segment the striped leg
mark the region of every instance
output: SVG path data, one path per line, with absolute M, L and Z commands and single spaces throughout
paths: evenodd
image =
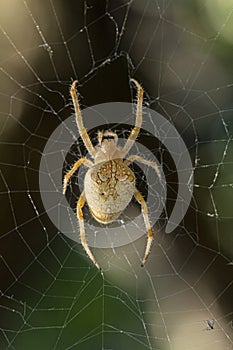
M 141 266 L 143 267 L 149 255 L 153 240 L 153 234 L 151 226 L 149 221 L 147 204 L 146 203 L 141 193 L 136 189 L 134 194 L 135 198 L 141 206 L 141 209 L 145 224 L 147 231 L 147 243 L 143 260 Z
M 78 97 L 76 92 L 76 88 L 77 80 L 75 80 L 72 84 L 70 90 L 70 92 L 72 99 L 75 111 L 76 118 L 76 122 L 80 135 L 89 154 L 94 158 L 96 151 L 93 145 L 85 127 L 84 126 L 81 111 Z
M 131 79 L 132 82 L 136 85 L 137 89 L 137 103 L 136 118 L 135 125 L 128 138 L 125 145 L 122 150 L 123 154 L 123 156 L 124 158 L 133 145 L 138 136 L 142 123 L 142 113 L 143 95 L 144 91 L 140 84 L 134 79 Z
M 82 192 L 77 203 L 77 217 L 79 221 L 80 231 L 80 237 L 82 245 L 87 254 L 97 268 L 100 270 L 100 267 L 96 261 L 87 243 L 85 232 L 84 221 L 82 209 L 85 204 L 86 200 L 84 192 Z
M 71 170 L 66 173 L 64 177 L 63 184 L 63 194 L 65 194 L 69 180 L 73 174 L 77 171 L 81 164 L 83 164 L 90 168 L 91 167 L 93 166 L 93 163 L 89 160 L 85 158 L 81 158 L 77 161 L 76 161 Z
M 156 172 L 160 180 L 161 180 L 161 174 L 158 166 L 157 163 L 149 160 L 144 159 L 142 156 L 136 155 L 131 155 L 125 159 L 124 163 L 127 165 L 128 165 L 132 162 L 137 161 L 150 166 L 155 169 Z

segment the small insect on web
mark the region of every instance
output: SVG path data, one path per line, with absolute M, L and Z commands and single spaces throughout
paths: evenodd
M 209 319 L 211 320 L 206 320 L 206 321 L 208 328 L 206 329 L 210 330 L 213 330 L 214 328 L 215 320 L 213 319 Z
M 65 174 L 63 182 L 63 194 L 65 194 L 70 179 L 83 163 L 89 170 L 85 173 L 84 184 L 84 189 L 77 202 L 76 214 L 79 222 L 81 242 L 87 254 L 97 268 L 100 268 L 88 245 L 86 238 L 82 208 L 87 203 L 90 211 L 95 220 L 103 224 L 107 224 L 112 222 L 118 218 L 130 202 L 133 196 L 141 206 L 141 210 L 147 231 L 147 243 L 144 256 L 141 265 L 144 266 L 151 249 L 153 238 L 153 234 L 148 215 L 148 210 L 147 205 L 142 195 L 136 187 L 135 175 L 127 165 L 135 161 L 145 164 L 154 168 L 160 180 L 161 176 L 157 163 L 145 159 L 141 156 L 137 155 L 127 155 L 133 145 L 139 134 L 142 123 L 143 87 L 134 79 L 130 79 L 137 88 L 137 99 L 136 118 L 135 125 L 130 134 L 123 147 L 118 146 L 118 137 L 116 133 L 110 130 L 104 131 L 98 131 L 98 145 L 94 147 L 85 127 L 83 121 L 78 97 L 76 91 L 76 87 L 77 81 L 74 81 L 71 86 L 70 92 L 75 110 L 76 121 L 78 130 L 88 152 L 93 161 L 87 158 L 81 158 L 75 162 L 72 168 Z

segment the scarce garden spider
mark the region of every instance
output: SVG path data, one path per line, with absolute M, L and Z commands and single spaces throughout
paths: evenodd
M 142 213 L 147 231 L 147 243 L 143 260 L 141 265 L 144 266 L 150 252 L 153 239 L 153 234 L 148 215 L 148 210 L 147 205 L 142 195 L 135 186 L 135 175 L 128 166 L 132 162 L 137 161 L 153 167 L 157 173 L 158 177 L 161 178 L 160 172 L 156 163 L 145 159 L 138 155 L 131 155 L 126 158 L 128 153 L 138 136 L 142 123 L 143 87 L 134 79 L 130 80 L 137 86 L 137 97 L 136 120 L 135 125 L 123 147 L 118 146 L 118 137 L 116 133 L 110 130 L 106 131 L 98 131 L 98 145 L 94 147 L 83 123 L 78 97 L 76 91 L 76 87 L 77 81 L 74 81 L 71 86 L 70 92 L 75 110 L 76 121 L 79 133 L 89 154 L 94 159 L 81 158 L 74 163 L 72 169 L 65 174 L 63 184 L 63 194 L 65 194 L 69 180 L 82 164 L 89 168 L 85 175 L 84 182 L 84 189 L 77 202 L 77 217 L 79 221 L 81 242 L 87 254 L 97 268 L 100 268 L 88 245 L 85 234 L 84 221 L 82 209 L 86 202 L 93 217 L 99 222 L 103 224 L 107 224 L 117 219 L 130 202 L 133 196 L 140 204 Z

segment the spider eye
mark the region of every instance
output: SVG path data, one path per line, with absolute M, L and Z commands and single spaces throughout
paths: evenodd
M 99 193 L 102 195 L 100 196 L 104 196 L 105 193 L 103 192 Z

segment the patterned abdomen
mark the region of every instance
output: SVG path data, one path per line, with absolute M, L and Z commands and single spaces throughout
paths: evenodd
M 86 172 L 84 183 L 84 189 L 87 202 L 90 210 L 94 218 L 101 223 L 109 223 L 116 219 L 126 207 L 131 200 L 135 190 L 135 177 L 132 171 L 124 164 L 122 159 L 116 159 L 97 164 Z

